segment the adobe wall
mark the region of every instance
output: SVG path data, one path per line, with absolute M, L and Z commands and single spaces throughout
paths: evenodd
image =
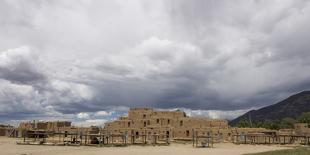
M 122 134 L 127 133 L 128 135 L 132 135 L 155 134 L 165 135 L 171 138 L 179 138 L 188 139 L 192 138 L 193 133 L 192 129 L 202 129 L 209 128 L 205 131 L 211 131 L 216 135 L 220 132 L 222 137 L 225 132 L 225 137 L 229 132 L 224 130 L 228 130 L 228 122 L 225 120 L 212 119 L 204 118 L 193 117 L 189 117 L 182 111 L 158 111 L 148 108 L 134 108 L 129 110 L 128 117 L 122 117 L 115 121 L 109 122 L 105 124 L 105 128 L 109 133 L 114 134 Z
M 7 136 L 6 133 L 7 133 L 7 129 L 5 128 L 1 128 L 0 126 L 0 136 Z
M 297 123 L 295 124 L 294 125 L 294 129 L 296 134 L 310 134 L 310 124 L 306 123 Z
M 71 127 L 71 122 L 65 121 L 56 121 L 52 122 L 38 121 L 31 121 L 27 122 L 21 122 L 19 126 L 19 129 L 24 130 L 35 130 L 33 129 L 40 130 L 52 131 L 59 130 L 61 128 L 67 128 Z
M 12 133 L 12 137 L 13 136 L 17 135 L 13 133 L 15 132 L 12 132 L 12 128 L 13 130 L 16 129 L 12 126 L 8 125 L 1 125 L 0 123 L 0 136 L 10 136 L 10 133 Z

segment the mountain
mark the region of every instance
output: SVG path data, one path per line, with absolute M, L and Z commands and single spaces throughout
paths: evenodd
M 266 120 L 272 120 L 270 121 L 280 120 L 286 117 L 290 117 L 295 119 L 303 113 L 308 112 L 310 112 L 310 91 L 304 91 L 297 94 L 291 96 L 284 100 L 272 105 L 256 110 L 252 110 L 237 118 L 231 121 L 230 120 L 230 125 L 235 126 L 238 122 L 243 121 L 247 121 L 251 120 L 252 124 L 253 123 Z

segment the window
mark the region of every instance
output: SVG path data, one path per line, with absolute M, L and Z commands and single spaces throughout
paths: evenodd
M 146 118 L 146 114 L 143 114 L 143 118 L 145 119 Z
M 144 127 L 146 127 L 146 122 L 144 122 Z
M 170 120 L 169 118 L 167 123 L 170 124 Z
M 188 129 L 187 131 L 186 129 L 186 136 L 189 137 L 189 133 L 190 134 Z
M 183 126 L 183 121 L 181 119 L 180 124 L 180 126 Z
M 157 124 L 159 124 L 159 119 L 157 119 Z
M 130 127 L 130 122 L 128 122 L 128 127 Z

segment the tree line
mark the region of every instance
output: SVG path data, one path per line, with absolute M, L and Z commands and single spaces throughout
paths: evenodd
M 236 125 L 236 127 L 259 128 L 265 128 L 274 130 L 285 129 L 293 129 L 295 123 L 310 123 L 310 112 L 309 112 L 301 114 L 299 117 L 296 118 L 296 119 L 288 117 L 278 120 L 263 120 L 257 121 L 243 120 L 239 121 Z

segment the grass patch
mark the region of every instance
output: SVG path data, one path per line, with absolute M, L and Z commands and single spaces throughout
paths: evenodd
M 259 153 L 249 154 L 245 154 L 248 155 L 310 155 L 310 149 L 308 146 L 307 148 L 303 147 L 302 148 L 300 147 L 298 148 L 285 150 L 271 151 Z

